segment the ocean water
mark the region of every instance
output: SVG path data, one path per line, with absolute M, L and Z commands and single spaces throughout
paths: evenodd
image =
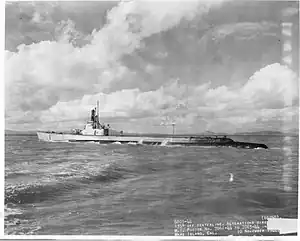
M 6 135 L 5 140 L 5 234 L 74 235 L 174 235 L 174 220 L 189 219 L 196 223 L 210 223 L 214 222 L 258 220 L 263 216 L 275 216 L 297 218 L 298 162 L 298 137 L 258 136 L 247 136 L 231 137 L 235 140 L 263 142 L 269 146 L 268 150 L 253 150 L 222 147 L 184 147 L 119 145 L 115 144 L 103 145 L 92 143 L 48 143 L 38 141 L 37 136 Z M 229 181 L 230 173 L 234 175 L 232 183 Z

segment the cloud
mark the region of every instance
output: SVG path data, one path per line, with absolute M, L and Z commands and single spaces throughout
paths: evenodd
M 207 127 L 221 131 L 224 127 L 221 123 L 227 123 L 228 130 L 237 130 L 236 127 L 243 128 L 258 128 L 257 123 L 263 124 L 268 120 L 275 120 L 279 123 L 288 122 L 287 125 L 291 126 L 297 117 L 297 107 L 293 106 L 291 100 L 296 101 L 298 98 L 297 92 L 291 90 L 297 89 L 297 83 L 295 74 L 284 66 L 277 64 L 273 64 L 264 68 L 253 75 L 245 85 L 237 89 L 230 89 L 224 86 L 216 88 L 211 88 L 209 82 L 198 86 L 189 92 L 189 106 L 180 110 L 176 109 L 176 104 L 181 101 L 185 102 L 187 98 L 181 94 L 186 88 L 180 85 L 176 79 L 172 83 L 168 83 L 155 91 L 142 92 L 138 89 L 132 89 L 113 92 L 108 94 L 86 95 L 80 100 L 65 102 L 59 102 L 48 110 L 42 112 L 41 121 L 46 122 L 79 119 L 81 123 L 88 118 L 90 111 L 98 100 L 100 100 L 101 117 L 105 119 L 122 117 L 128 119 L 132 118 L 139 119 L 147 117 L 152 120 L 152 125 L 157 125 L 162 121 L 155 117 L 163 115 L 170 116 L 169 122 L 175 117 L 177 125 L 192 126 L 199 122 L 211 123 Z M 270 103 L 277 103 L 278 105 L 274 105 L 270 107 Z M 281 108 L 285 105 L 285 109 Z
M 295 117 L 294 106 L 298 98 L 296 77 L 291 70 L 278 64 L 276 38 L 274 23 L 227 23 L 223 20 L 209 31 L 205 30 L 207 14 L 223 1 L 156 2 L 142 1 L 126 1 L 105 8 L 110 10 L 99 17 L 99 25 L 94 23 L 84 28 L 80 18 L 83 14 L 80 8 L 86 9 L 91 15 L 95 6 L 91 3 L 63 3 L 51 7 L 45 13 L 34 8 L 28 15 L 28 21 L 40 27 L 52 29 L 52 37 L 45 41 L 18 46 L 17 52 L 5 51 L 6 70 L 5 77 L 6 121 L 12 124 L 29 123 L 23 126 L 29 127 L 31 122 L 33 127 L 48 127 L 71 128 L 75 125 L 81 125 L 88 118 L 90 110 L 99 98 L 101 105 L 101 116 L 104 121 L 117 120 L 131 130 L 134 120 L 140 124 L 138 128 L 148 130 L 150 125 L 160 123 L 161 116 L 167 115 L 177 119 L 178 129 L 191 128 L 195 130 L 234 130 L 235 123 L 248 129 L 267 126 L 267 119 L 283 122 L 286 111 Z M 55 28 L 48 26 L 51 21 L 55 24 Z M 65 16 L 62 20 L 57 16 Z M 292 121 L 287 125 L 293 125 Z
M 167 57 L 168 55 L 168 53 L 166 52 L 158 52 L 156 55 L 157 58 L 162 59 Z
M 5 10 L 6 14 L 5 43 L 5 49 L 12 51 L 16 51 L 16 47 L 20 44 L 27 44 L 36 43 L 42 41 L 56 41 L 56 27 L 62 23 L 70 21 L 75 24 L 77 31 L 85 35 L 90 35 L 92 31 L 101 29 L 106 24 L 106 11 L 108 11 L 118 3 L 116 1 L 98 2 L 90 1 L 92 2 L 78 2 L 62 1 L 50 2 L 46 1 L 38 2 L 35 1 L 31 2 L 14 2 L 6 6 Z M 79 47 L 85 44 L 79 43 Z M 85 17 L 89 15 L 89 19 Z
M 225 38 L 231 35 L 232 36 L 236 38 L 248 38 L 248 39 L 257 37 L 257 35 L 274 35 L 274 32 L 271 30 L 275 28 L 278 29 L 278 25 L 274 23 L 266 22 L 259 23 L 247 22 L 244 22 L 240 23 L 227 24 L 219 26 L 216 28 L 212 29 L 212 37 L 215 41 L 215 39 L 220 40 Z
M 7 72 L 6 79 L 7 85 L 6 92 L 8 96 L 6 100 L 8 110 L 12 107 L 24 110 L 35 109 L 41 110 L 49 107 L 55 104 L 60 100 L 69 100 L 73 98 L 79 98 L 86 94 L 101 90 L 102 79 L 98 78 L 104 74 L 112 74 L 122 56 L 131 53 L 136 49 L 140 47 L 144 38 L 173 27 L 184 17 L 190 17 L 197 13 L 195 10 L 199 3 L 194 1 L 188 3 L 172 2 L 167 2 L 162 5 L 158 3 L 142 2 L 122 2 L 111 10 L 108 15 L 108 24 L 99 31 L 93 31 L 92 36 L 91 43 L 80 48 L 74 47 L 70 42 L 79 35 L 74 29 L 74 26 L 71 21 L 67 22 L 63 27 L 60 40 L 57 42 L 46 41 L 26 46 L 19 46 L 17 53 L 11 54 L 7 52 L 6 57 Z M 140 32 L 134 33 L 131 31 L 128 16 L 132 16 L 132 14 L 136 14 L 143 19 L 135 21 L 136 24 L 140 24 Z M 113 82 L 116 78 L 108 78 Z M 18 70 L 14 66 L 19 66 Z M 14 95 L 14 99 L 9 97 Z
M 55 29 L 55 39 L 60 42 L 71 43 L 75 46 L 81 46 L 87 44 L 89 41 L 90 36 L 85 36 L 80 32 L 77 30 L 75 24 L 72 20 L 68 19 L 67 21 L 64 20 L 60 21 L 58 25 Z M 78 43 L 78 41 L 83 41 L 82 43 Z
M 276 108 L 281 108 L 284 106 L 292 106 L 293 102 L 298 101 L 298 81 L 295 73 L 291 71 L 288 67 L 278 64 L 274 64 L 265 67 L 261 70 L 257 71 L 250 79 L 243 89 L 242 93 L 249 96 L 246 98 L 255 105 L 260 105 L 260 101 L 266 101 L 266 96 L 268 97 L 269 103 L 272 102 L 283 103 Z
M 151 64 L 147 64 L 145 70 L 148 74 L 152 74 L 154 72 L 158 69 L 158 67 Z

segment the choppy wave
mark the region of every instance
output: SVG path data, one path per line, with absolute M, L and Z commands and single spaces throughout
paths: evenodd
M 119 166 L 117 165 L 107 165 L 107 167 L 103 170 L 99 172 L 93 173 L 91 173 L 87 176 L 80 179 L 80 182 L 86 183 L 103 182 L 110 182 L 117 181 L 124 178 L 131 177 L 133 176 L 133 173 L 127 169 Z
M 10 178 L 15 178 L 19 177 L 26 176 L 31 173 L 33 173 L 29 170 L 22 170 L 24 171 L 12 172 L 7 172 L 5 173 L 5 177 Z
M 11 205 L 10 206 L 6 205 L 5 206 L 5 234 L 8 235 L 30 235 L 35 234 L 39 229 L 40 231 L 41 227 L 36 221 L 35 223 L 29 222 L 26 212 L 26 211 Z
M 5 205 L 5 218 L 13 216 L 14 217 L 20 215 L 24 214 L 22 213 L 24 212 L 20 209 L 16 207 L 10 207 L 7 205 Z
M 266 208 L 275 210 L 279 208 L 283 208 L 286 204 L 286 198 L 284 195 L 283 190 L 277 189 L 257 189 L 259 190 L 252 191 L 248 190 L 232 192 L 225 196 L 216 198 L 217 199 L 211 199 L 203 203 L 207 209 L 208 210 L 218 214 L 231 213 L 237 213 L 241 212 L 241 210 L 245 211 L 250 210 L 257 213 L 262 213 Z
M 55 177 L 59 177 L 55 181 L 55 178 L 49 182 L 25 184 L 13 185 L 7 185 L 5 191 L 5 203 L 22 204 L 35 203 L 39 203 L 45 201 L 53 200 L 59 197 L 59 196 L 79 187 L 78 183 L 90 184 L 91 183 L 104 183 L 117 181 L 128 176 L 132 176 L 132 173 L 126 169 L 118 166 L 114 164 L 106 164 L 101 169 L 95 170 L 91 168 L 84 171 L 74 172 L 60 172 L 51 174 Z
M 33 203 L 37 203 L 42 202 L 48 200 L 54 199 L 61 194 L 73 188 L 74 188 L 74 184 L 68 183 L 62 183 L 58 184 L 50 184 L 46 185 L 40 184 L 29 184 L 22 186 L 23 185 L 18 185 L 7 187 L 5 191 L 5 203 L 24 204 Z

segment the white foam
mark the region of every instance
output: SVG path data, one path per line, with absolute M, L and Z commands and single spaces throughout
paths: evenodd
M 129 142 L 128 145 L 137 145 L 139 143 L 133 142 Z
M 117 141 L 112 143 L 112 144 L 116 144 L 121 145 L 122 143 Z
M 229 182 L 233 182 L 233 177 L 235 176 L 231 173 L 230 172 L 230 177 Z
M 164 140 L 163 140 L 160 146 L 167 146 L 169 142 L 170 141 L 166 139 Z
M 5 217 L 7 217 L 13 215 L 19 215 L 23 213 L 20 209 L 14 208 L 8 208 L 6 204 L 5 206 Z

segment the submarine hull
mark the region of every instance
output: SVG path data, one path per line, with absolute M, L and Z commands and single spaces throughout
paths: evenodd
M 38 139 L 42 141 L 51 142 L 95 142 L 101 144 L 117 143 L 128 144 L 134 144 L 157 145 L 170 145 L 193 146 L 215 146 L 222 147 L 222 146 L 239 148 L 252 149 L 259 148 L 268 149 L 268 147 L 264 144 L 257 143 L 239 142 L 234 141 L 229 138 L 209 137 L 205 136 L 197 137 L 173 137 L 165 136 L 167 137 L 144 136 L 123 135 L 117 136 L 87 135 L 73 134 L 67 133 L 45 132 L 37 132 Z
M 253 149 L 260 148 L 264 149 L 268 149 L 268 147 L 264 144 L 256 143 L 240 142 L 234 142 L 232 145 L 233 147 L 240 148 Z

